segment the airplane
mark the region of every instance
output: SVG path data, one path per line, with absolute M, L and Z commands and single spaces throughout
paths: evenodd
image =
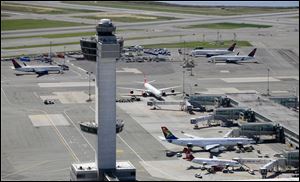
M 158 100 L 163 101 L 165 100 L 161 97 L 165 97 L 171 95 L 176 95 L 181 93 L 179 92 L 175 92 L 174 88 L 180 87 L 181 86 L 176 86 L 164 88 L 158 89 L 151 85 L 150 83 L 154 82 L 156 80 L 149 81 L 145 78 L 145 74 L 144 76 L 144 82 L 140 82 L 138 83 L 143 83 L 144 87 L 144 89 L 129 88 L 123 87 L 119 87 L 117 88 L 126 89 L 130 89 L 130 95 L 126 95 L 129 96 L 147 97 L 151 96 L 157 99 Z M 134 94 L 134 90 L 143 92 L 140 94 Z M 165 90 L 171 90 L 171 93 L 166 93 Z
M 45 66 L 35 65 L 31 65 L 29 66 L 24 63 L 23 62 L 24 66 L 22 66 L 14 59 L 12 59 L 12 62 L 15 70 L 17 71 L 24 72 L 33 72 L 37 74 L 37 78 L 38 77 L 48 74 L 49 71 L 58 71 L 58 73 L 62 73 L 62 69 L 63 70 L 61 66 Z
M 234 52 L 234 50 L 236 43 L 234 43 L 227 49 L 199 49 L 191 51 L 191 53 L 193 57 L 204 56 L 209 57 L 219 55 L 223 55 L 228 54 Z
M 195 136 L 187 134 L 183 134 L 189 137 L 185 138 L 178 138 L 171 133 L 171 130 L 170 132 L 166 126 L 161 127 L 164 137 L 160 137 L 161 140 L 166 141 L 173 144 L 182 146 L 186 146 L 190 148 L 194 146 L 200 147 L 210 152 L 215 153 L 225 150 L 230 147 L 236 146 L 241 147 L 244 145 L 255 143 L 256 142 L 252 139 L 248 138 L 229 138 L 231 137 L 225 138 L 202 138 Z
M 195 158 L 192 154 L 190 149 L 186 148 L 184 148 L 184 149 L 186 156 L 187 157 L 183 158 L 194 163 L 201 164 L 203 165 L 203 167 L 202 169 L 206 167 L 204 166 L 210 166 L 210 169 L 207 171 L 215 171 L 216 168 L 220 168 L 221 170 L 225 168 L 226 169 L 229 167 L 233 167 L 231 168 L 237 167 L 241 167 L 242 165 L 242 164 L 234 160 L 218 159 L 217 157 L 213 156 L 213 158 Z
M 213 56 L 209 58 L 210 62 L 223 61 L 225 61 L 227 63 L 236 63 L 236 64 L 241 62 L 245 62 L 251 60 L 255 58 L 255 55 L 257 48 L 253 49 L 248 55 L 223 55 Z

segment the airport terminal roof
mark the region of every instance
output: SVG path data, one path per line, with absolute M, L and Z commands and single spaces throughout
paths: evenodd
M 254 111 L 270 121 L 277 123 L 292 131 L 298 135 L 299 135 L 299 113 L 291 110 L 279 104 L 272 101 L 266 97 L 256 94 L 230 94 L 229 97 L 235 101 L 239 102 L 239 106 L 244 106 L 249 107 Z

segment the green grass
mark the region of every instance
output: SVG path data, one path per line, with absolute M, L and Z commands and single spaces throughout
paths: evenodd
M 148 36 L 136 37 L 124 38 L 125 42 L 127 40 L 132 40 L 147 39 L 157 38 L 172 37 L 178 37 L 181 35 L 163 35 L 159 36 Z
M 30 29 L 41 28 L 46 28 L 61 27 L 76 26 L 80 26 L 85 25 L 85 24 L 69 22 L 61 21 L 45 20 L 27 19 L 18 19 L 14 20 L 1 20 L 1 31 L 10 30 Z
M 74 37 L 89 36 L 93 36 L 97 33 L 94 31 L 92 32 L 79 32 L 71 33 L 55 34 L 38 35 L 27 36 L 23 36 L 9 37 L 3 37 L 0 39 L 14 39 L 31 38 L 57 38 Z M 121 29 L 116 31 L 118 34 L 118 32 L 129 31 L 144 31 L 141 29 Z
M 191 25 L 181 28 L 201 28 L 218 29 L 229 29 L 246 28 L 268 28 L 273 26 L 267 25 L 252 24 L 240 23 L 231 23 L 225 22 L 223 23 L 219 23 L 203 24 L 199 24 Z
M 223 44 L 214 42 L 202 42 L 196 41 L 190 42 L 170 43 L 158 44 L 142 45 L 146 48 L 185 48 L 193 48 L 197 47 L 212 48 L 226 48 L 232 45 L 233 41 L 229 40 L 225 40 L 227 41 L 223 41 Z M 253 46 L 247 41 L 236 41 L 238 47 Z
M 33 45 L 23 46 L 7 47 L 1 48 L 4 49 L 21 49 L 28 48 L 43 47 L 50 47 L 50 44 L 40 44 L 38 45 Z M 67 45 L 78 44 L 78 45 L 80 44 L 79 41 L 75 41 L 77 42 L 62 43 L 53 44 L 52 42 L 51 46 L 56 46 Z
M 193 14 L 208 15 L 215 15 L 228 16 L 235 15 L 252 14 L 273 13 L 278 12 L 282 12 L 294 10 L 298 10 L 300 8 L 277 8 L 255 7 L 206 7 L 202 6 L 202 7 L 191 6 L 173 5 L 164 3 L 147 1 L 62 1 L 65 3 L 78 4 L 94 6 L 110 7 L 117 8 L 135 9 L 142 10 L 165 12 Z
M 9 47 L 4 47 L 4 49 L 22 49 L 26 48 L 43 47 L 47 47 L 51 45 L 49 44 L 40 44 L 38 45 L 19 46 Z M 180 35 L 171 35 L 169 36 L 151 36 L 139 37 L 125 38 L 125 40 L 131 40 L 144 39 L 148 39 L 162 37 L 176 37 Z M 52 46 L 66 45 L 75 44 L 79 44 L 79 42 L 77 41 L 75 42 L 64 43 L 52 44 Z M 94 35 L 96 33 L 86 32 L 80 32 L 78 33 L 73 33 L 72 35 L 76 34 L 78 34 L 82 36 L 84 35 L 81 33 L 85 33 Z M 57 36 L 54 38 L 65 37 L 67 37 L 62 35 L 67 35 L 72 36 L 70 35 L 72 34 L 60 34 L 60 36 L 59 37 Z M 49 35 L 47 35 L 48 37 L 49 39 Z M 55 35 L 54 33 L 53 35 Z
M 172 20 L 173 20 L 178 18 L 171 17 L 157 16 L 153 16 L 137 15 L 137 17 L 128 15 L 121 16 L 119 17 L 110 16 L 108 15 L 104 16 L 98 15 L 94 15 L 96 16 L 73 16 L 76 17 L 81 18 L 94 19 L 98 19 L 96 20 L 103 19 L 110 19 L 114 22 L 125 22 L 129 23 L 134 22 L 144 22 L 155 21 Z
M 232 45 L 233 41 L 229 40 L 226 40 L 221 43 L 211 42 L 202 42 L 196 41 L 190 42 L 170 43 L 158 44 L 142 45 L 146 48 L 184 48 L 182 47 L 189 48 L 201 47 L 208 48 L 226 48 Z M 41 44 L 39 45 L 20 46 L 10 47 L 5 47 L 2 49 L 22 49 L 27 48 L 44 47 L 48 47 L 51 45 L 49 44 Z M 236 41 L 238 47 L 253 46 L 247 41 Z M 52 44 L 52 46 L 57 46 L 66 45 L 79 44 L 79 42 L 77 41 L 75 42 Z M 139 39 L 150 38 L 148 37 L 132 37 L 134 38 L 129 38 L 125 40 L 130 40 Z M 153 37 L 151 38 L 155 38 L 157 37 Z
M 6 4 L 1 4 L 1 10 L 15 11 L 20 12 L 24 12 L 40 14 L 63 14 L 68 13 L 85 12 L 100 12 L 98 11 L 91 10 L 77 9 L 71 9 L 61 8 L 49 7 L 37 6 L 25 5 L 9 3 L 4 3 Z

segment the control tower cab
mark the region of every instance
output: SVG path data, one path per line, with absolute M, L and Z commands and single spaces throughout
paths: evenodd
M 110 19 L 101 19 L 96 27 L 97 36 L 98 42 L 100 42 L 104 44 L 115 44 L 117 43 L 117 39 L 115 35 L 114 35 L 116 28 L 112 23 Z
M 87 60 L 96 61 L 97 59 L 97 42 L 100 42 L 104 44 L 119 44 L 119 57 L 121 52 L 122 52 L 124 42 L 123 37 L 119 38 L 114 35 L 116 30 L 116 27 L 115 27 L 110 19 L 101 19 L 96 26 L 96 35 L 90 38 L 83 38 L 80 40 L 80 44 L 82 53 Z

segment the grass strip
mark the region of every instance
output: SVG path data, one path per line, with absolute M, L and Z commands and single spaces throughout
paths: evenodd
M 38 6 L 27 5 L 8 3 L 4 3 L 2 4 L 1 5 L 1 10 L 13 11 L 20 12 L 32 13 L 41 14 L 64 14 L 68 13 L 85 12 L 100 12 L 98 11 L 93 10 L 77 9 L 71 9 L 61 8 Z
M 143 47 L 148 48 L 186 48 L 193 48 L 197 47 L 212 48 L 226 48 L 230 46 L 234 41 L 230 40 L 225 40 L 227 41 L 222 41 L 221 43 L 215 42 L 202 42 L 198 41 L 186 42 L 170 43 L 156 44 L 142 45 Z M 236 42 L 238 47 L 253 46 L 247 41 L 235 41 Z
M 63 27 L 74 26 L 81 26 L 86 24 L 80 23 L 69 22 L 63 21 L 46 20 L 32 19 L 16 19 L 14 20 L 1 20 L 1 31 L 12 30 L 30 29 L 43 28 Z
M 174 17 L 157 16 L 153 16 L 137 15 L 136 16 L 134 15 L 115 16 L 103 15 L 98 15 L 94 16 L 73 16 L 79 18 L 95 19 L 99 20 L 100 19 L 110 19 L 114 22 L 122 22 L 131 23 L 144 22 L 157 21 L 172 20 L 179 19 Z
M 1 48 L 4 49 L 23 49 L 28 48 L 43 47 L 50 47 L 50 43 L 48 44 L 43 44 L 33 45 L 23 46 L 7 47 Z M 60 43 L 54 44 L 52 42 L 51 46 L 55 46 L 68 45 L 76 44 L 80 44 L 79 41 L 75 41 L 77 42 Z
M 254 14 L 271 13 L 293 11 L 298 10 L 298 8 L 283 8 L 261 7 L 227 7 L 221 6 L 217 7 L 201 6 L 193 6 L 181 5 L 169 4 L 162 2 L 140 1 L 63 1 L 64 3 L 77 4 L 95 6 L 108 7 L 119 8 L 132 9 L 143 10 L 154 11 L 165 12 L 190 14 L 209 15 L 231 16 L 234 15 Z
M 270 25 L 266 25 L 254 24 L 238 23 L 234 23 L 225 22 L 221 23 L 218 23 L 202 24 L 188 25 L 190 26 L 182 27 L 183 28 L 200 28 L 217 29 L 229 29 L 246 28 L 266 28 L 273 27 Z

